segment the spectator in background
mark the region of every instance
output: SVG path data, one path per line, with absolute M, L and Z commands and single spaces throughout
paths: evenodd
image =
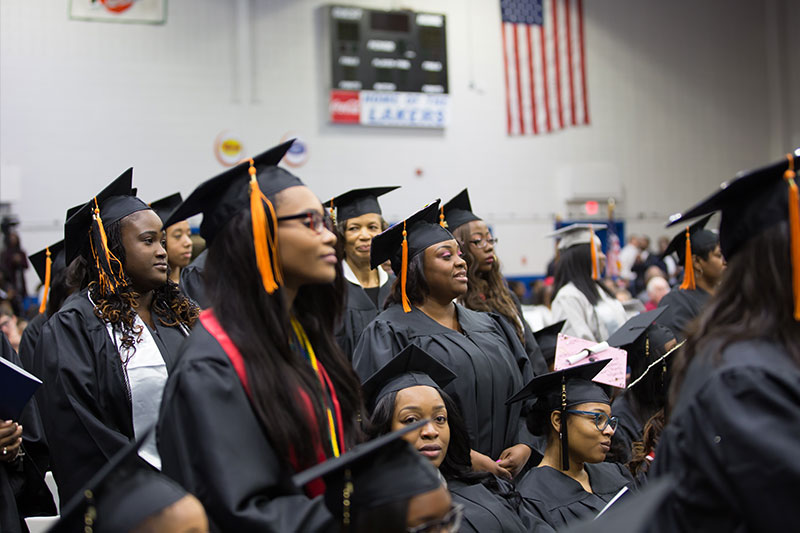
M 653 276 L 648 282 L 646 288 L 646 292 L 648 300 L 645 304 L 646 312 L 657 308 L 660 302 L 665 295 L 670 292 L 670 286 L 667 280 L 661 276 Z
M 620 272 L 620 277 L 627 281 L 633 280 L 635 276 L 632 270 L 634 264 L 641 251 L 640 237 L 636 235 L 631 235 L 628 240 L 627 244 L 622 248 L 619 254 Z
M 553 287 L 554 281 L 553 277 L 548 277 L 543 280 L 537 280 L 530 284 L 530 293 L 531 291 L 530 305 L 523 306 L 523 314 L 525 319 L 534 331 L 540 330 L 554 322 L 551 310 L 551 304 L 553 296 Z
M 677 281 L 679 266 L 672 255 L 670 254 L 665 255 L 670 242 L 669 236 L 661 236 L 658 240 L 658 252 L 666 268 L 667 280 L 672 287 Z
M 27 293 L 24 275 L 24 272 L 28 267 L 27 255 L 21 247 L 19 236 L 15 231 L 8 229 L 4 234 L 4 249 L 0 255 L 0 268 L 3 272 L 7 283 L 8 298 L 16 315 L 21 315 L 23 311 L 22 303 Z
M 4 333 L 15 352 L 18 351 L 22 333 L 19 327 L 18 320 L 11 307 L 10 303 L 4 301 L 0 306 L 0 330 Z
M 636 275 L 630 288 L 632 294 L 639 294 L 645 290 L 647 281 L 646 273 L 651 267 L 656 266 L 663 272 L 667 272 L 667 267 L 659 256 L 650 252 L 650 239 L 646 236 L 639 237 L 640 248 L 640 252 L 632 267 L 632 272 Z

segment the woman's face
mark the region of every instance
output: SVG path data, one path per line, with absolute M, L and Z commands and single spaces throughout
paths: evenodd
M 490 242 L 493 237 L 487 225 L 484 221 L 472 221 L 468 223 L 469 240 L 467 244 L 469 251 L 475 259 L 478 271 L 482 273 L 487 273 L 491 271 L 496 261 L 496 257 L 494 251 L 494 245 Z
M 721 252 L 720 246 L 718 244 L 714 250 L 709 253 L 707 259 L 703 259 L 697 255 L 693 256 L 695 268 L 708 281 L 710 285 L 715 286 L 721 281 L 723 273 L 726 268 L 726 262 Z
M 122 244 L 125 251 L 125 272 L 132 282 L 134 289 L 138 292 L 148 292 L 166 283 L 168 267 L 167 254 L 165 247 L 164 235 L 161 229 L 162 221 L 154 211 L 148 209 L 136 212 L 123 218 L 120 227 Z
M 450 430 L 447 417 L 447 412 L 442 397 L 436 389 L 428 386 L 414 386 L 398 391 L 396 396 L 394 413 L 392 421 L 392 432 L 401 429 L 408 425 L 418 421 L 428 419 L 428 424 L 415 431 L 405 434 L 403 438 L 415 447 L 421 454 L 425 456 L 438 468 L 442 463 L 447 453 L 450 439 Z
M 468 288 L 466 263 L 461 256 L 457 241 L 453 239 L 432 245 L 424 251 L 424 272 L 430 291 L 430 296 L 440 300 L 452 300 L 465 294 Z
M 371 241 L 374 236 L 382 232 L 382 222 L 381 215 L 373 213 L 369 213 L 358 217 L 352 218 L 347 220 L 344 226 L 344 244 L 345 256 L 349 259 L 360 263 L 369 262 L 370 256 Z
M 190 227 L 188 221 L 183 220 L 166 228 L 166 247 L 168 255 L 168 261 L 171 268 L 173 269 L 186 267 L 190 263 L 192 254 L 192 242 L 190 237 L 191 233 Z
M 450 512 L 452 501 L 450 494 L 445 486 L 442 485 L 435 490 L 413 496 L 409 501 L 408 507 L 406 527 L 410 528 L 441 520 Z
M 611 438 L 614 432 L 610 424 L 602 431 L 598 430 L 593 417 L 589 415 L 579 414 L 570 414 L 567 419 L 568 439 L 571 460 L 578 462 L 598 463 L 604 461 L 611 445 Z M 611 417 L 611 410 L 610 405 L 598 402 L 580 404 L 569 409 L 576 410 L 603 413 Z
M 309 226 L 311 217 L 281 221 L 278 226 L 278 246 L 284 281 L 287 287 L 297 289 L 303 285 L 331 283 L 335 280 L 337 259 L 335 248 L 336 235 L 323 226 L 318 233 L 315 228 Z M 276 198 L 276 214 L 278 218 L 305 213 L 315 216 L 324 216 L 322 205 L 311 190 L 304 186 L 294 186 L 281 191 Z

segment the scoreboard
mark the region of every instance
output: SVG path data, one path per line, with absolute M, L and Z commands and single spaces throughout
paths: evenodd
M 406 11 L 385 11 L 338 5 L 327 6 L 327 21 L 330 40 L 330 91 L 329 110 L 330 120 L 335 123 L 355 123 L 370 126 L 427 127 L 444 128 L 447 121 L 448 87 L 446 44 L 446 17 L 442 14 Z

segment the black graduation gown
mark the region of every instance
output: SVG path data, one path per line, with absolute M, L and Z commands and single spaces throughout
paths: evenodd
M 51 462 L 61 501 L 66 502 L 117 452 L 134 438 L 134 431 L 130 395 L 120 356 L 103 321 L 94 314 L 94 308 L 84 290 L 70 298 L 43 326 L 39 342 L 36 347 L 34 366 L 43 382 L 36 394 L 50 448 Z M 185 337 L 180 329 L 162 326 L 154 313 L 156 328 L 153 335 L 169 372 L 174 364 L 178 349 Z
M 31 319 L 22 334 L 19 347 L 19 358 L 23 367 L 31 373 L 34 366 L 32 366 L 35 348 L 41 333 L 41 329 L 48 318 L 45 312 Z
M 292 471 L 285 458 L 277 455 L 253 410 L 238 376 L 225 351 L 199 322 L 182 349 L 178 364 L 170 375 L 164 392 L 157 434 L 159 451 L 162 461 L 162 471 L 200 499 L 210 520 L 212 531 L 270 531 L 283 532 L 306 531 L 310 532 L 336 530 L 334 520 L 325 506 L 321 495 L 311 500 L 291 483 Z
M 800 368 L 782 348 L 766 340 L 738 342 L 727 347 L 718 363 L 710 351 L 698 354 L 690 365 L 669 423 L 660 437 L 650 475 L 658 477 L 668 473 L 677 479 L 673 495 L 653 519 L 655 531 L 737 531 L 769 532 L 794 530 L 800 523 L 800 508 L 797 504 L 797 492 L 800 484 Z
M 610 462 L 616 462 L 624 464 L 628 463 L 632 457 L 632 443 L 642 440 L 644 427 L 647 421 L 635 408 L 629 395 L 624 392 L 615 398 L 612 404 L 612 416 L 618 417 L 618 425 L 612 437 L 611 451 L 606 460 Z
M 376 307 L 372 300 L 361 286 L 348 280 L 346 281 L 347 293 L 347 302 L 345 311 L 340 325 L 336 332 L 336 338 L 337 342 L 349 359 L 352 360 L 354 349 L 361 334 L 368 324 L 380 314 L 383 303 L 391 292 L 394 276 L 390 275 L 388 280 L 378 288 L 378 307 Z
M 633 481 L 625 466 L 613 463 L 599 463 L 595 464 L 585 463 L 584 467 L 588 474 L 592 493 L 585 491 L 579 483 L 556 469 L 546 466 L 531 469 L 517 484 L 517 490 L 525 499 L 535 507 L 541 518 L 556 530 L 580 522 L 585 519 L 596 516 L 623 487 L 628 486 L 630 492 L 633 488 Z M 614 505 L 630 495 L 625 493 Z
M 502 495 L 511 493 L 515 488 L 508 481 L 497 479 L 503 494 L 495 494 L 481 483 L 469 484 L 459 480 L 448 480 L 448 488 L 452 497 L 453 504 L 460 504 L 464 506 L 463 519 L 459 531 L 465 533 L 501 532 L 506 533 L 520 532 L 518 533 L 531 532 L 544 533 L 553 531 L 551 527 L 538 517 L 535 510 L 526 502 L 522 499 L 519 509 L 515 510 L 510 502 Z
M 363 332 L 354 353 L 353 364 L 362 381 L 370 376 L 409 344 L 415 344 L 452 370 L 458 377 L 443 389 L 459 404 L 471 439 L 472 449 L 497 460 L 504 449 L 521 442 L 525 442 L 524 421 L 520 416 L 521 402 L 506 406 L 505 401 L 533 377 L 531 365 L 516 334 L 505 321 L 496 314 L 476 312 L 456 304 L 457 317 L 463 333 L 444 327 L 415 307 L 407 314 L 399 304 L 390 307 L 378 316 Z
M 669 328 L 680 343 L 685 338 L 684 330 L 688 323 L 701 313 L 705 305 L 710 298 L 710 294 L 702 289 L 690 290 L 686 290 L 674 288 L 662 298 L 659 304 L 660 307 L 667 306 L 669 307 L 657 318 L 656 323 Z
M 532 329 L 524 317 L 520 301 L 514 293 L 509 288 L 509 293 L 517 309 L 518 315 L 523 327 L 523 335 L 525 342 L 525 349 L 532 366 L 534 377 L 549 372 L 548 366 L 543 354 L 534 336 Z
M 202 277 L 208 252 L 207 249 L 202 252 L 188 265 L 181 270 L 180 277 L 180 286 L 185 295 L 192 299 L 202 310 L 210 306 L 206 297 L 203 277 Z
M 47 469 L 48 452 L 36 401 L 32 398 L 23 410 L 18 421 L 23 427 L 23 441 L 21 450 L 25 455 L 11 463 L 0 463 L 0 531 L 4 533 L 28 532 L 24 522 L 24 516 L 52 516 L 57 513 L 52 496 L 44 481 L 44 474 Z M 0 333 L 0 356 L 19 366 L 21 362 L 6 338 L 4 334 Z

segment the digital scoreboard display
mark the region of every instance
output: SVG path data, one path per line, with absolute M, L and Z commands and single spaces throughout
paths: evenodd
M 448 83 L 446 45 L 446 17 L 441 14 L 406 11 L 380 11 L 348 6 L 330 5 L 327 11 L 331 53 L 330 120 L 336 123 L 358 123 L 364 125 L 414 127 L 445 127 L 447 121 Z

